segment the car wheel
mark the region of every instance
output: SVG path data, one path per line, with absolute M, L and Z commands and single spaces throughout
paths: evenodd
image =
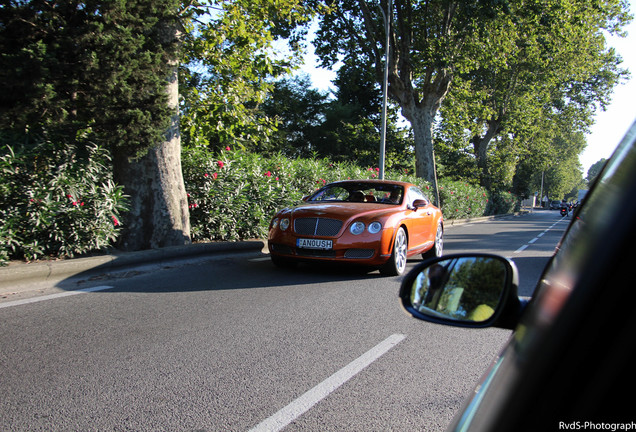
M 438 257 L 442 256 L 443 252 L 443 228 L 441 223 L 438 224 L 435 238 L 433 247 L 428 251 L 421 255 L 425 259 L 429 259 Z
M 408 244 L 408 240 L 404 230 L 401 226 L 397 231 L 394 241 L 393 249 L 390 260 L 380 269 L 381 273 L 388 276 L 395 276 L 402 275 L 406 268 Z

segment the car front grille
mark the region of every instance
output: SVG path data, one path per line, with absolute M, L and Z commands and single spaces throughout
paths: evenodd
M 325 250 L 303 249 L 299 248 L 296 249 L 298 256 L 310 257 L 323 258 L 336 258 L 336 252 L 332 250 Z
M 332 237 L 336 235 L 341 229 L 343 222 L 335 219 L 317 218 L 299 218 L 294 221 L 294 231 L 300 235 L 321 236 Z

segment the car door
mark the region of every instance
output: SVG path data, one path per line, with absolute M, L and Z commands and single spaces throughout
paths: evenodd
M 436 226 L 433 226 L 435 213 L 431 204 L 428 199 L 419 188 L 412 186 L 407 190 L 406 201 L 407 207 L 406 222 L 409 238 L 409 249 L 415 249 L 430 241 L 434 241 Z M 418 200 L 424 200 L 428 203 L 425 207 L 415 208 L 414 202 Z

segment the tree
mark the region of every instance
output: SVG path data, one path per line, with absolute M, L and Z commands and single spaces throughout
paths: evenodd
M 435 118 L 456 73 L 490 65 L 492 46 L 489 42 L 493 25 L 505 9 L 505 3 L 496 1 L 453 1 L 449 0 L 405 1 L 395 1 L 395 6 L 388 15 L 391 21 L 388 94 L 401 108 L 402 115 L 411 123 L 415 145 L 416 165 L 416 174 L 431 182 L 437 190 L 432 135 Z M 373 66 L 378 82 L 382 82 L 385 37 L 381 9 L 387 11 L 387 4 L 362 0 L 348 0 L 343 2 L 331 2 L 332 12 L 323 17 L 317 43 L 316 51 L 325 65 L 333 65 L 341 56 L 348 57 L 364 56 Z
M 280 80 L 274 83 L 273 89 L 262 105 L 265 116 L 276 120 L 277 126 L 276 130 L 272 136 L 272 151 L 281 153 L 290 157 L 297 157 L 308 158 L 320 150 L 316 146 L 316 135 L 320 130 L 325 118 L 325 111 L 327 106 L 328 94 L 312 89 L 309 76 L 303 76 Z
M 167 83 L 173 75 L 177 56 L 178 2 L 171 0 L 140 0 L 123 2 L 81 1 L 53 2 L 35 0 L 31 2 L 11 1 L 1 12 L 0 40 L 3 55 L 2 82 L 2 131 L 15 135 L 17 143 L 44 137 L 48 140 L 79 148 L 94 143 L 107 147 L 113 155 L 115 179 L 124 186 L 132 204 L 130 214 L 124 218 L 127 228 L 123 233 L 122 246 L 128 250 L 182 243 L 189 238 L 185 190 L 180 176 L 178 132 L 174 130 L 176 110 L 174 88 L 167 92 Z
M 269 141 L 276 128 L 276 120 L 267 116 L 261 108 L 273 87 L 273 81 L 288 73 L 298 65 L 304 48 L 303 41 L 306 25 L 315 13 L 311 4 L 306 5 L 299 0 L 243 0 L 233 1 L 225 0 L 199 4 L 193 11 L 193 16 L 188 25 L 184 46 L 184 56 L 180 73 L 182 86 L 181 121 L 186 145 L 200 145 L 219 150 L 231 146 L 257 151 L 269 151 L 271 147 Z
M 181 61 L 198 63 L 207 67 L 212 79 L 202 73 L 200 81 L 209 86 L 189 89 L 189 95 L 204 93 L 211 88 L 221 89 L 213 103 L 201 105 L 212 108 L 204 122 L 228 120 L 218 108 L 244 105 L 248 109 L 260 99 L 244 96 L 251 82 L 267 88 L 266 79 L 282 67 L 268 58 L 274 37 L 284 37 L 297 44 L 300 37 L 293 34 L 297 23 L 310 17 L 296 1 L 214 1 L 209 4 L 171 0 L 136 0 L 113 2 L 95 0 L 55 2 L 37 0 L 29 1 L 7 1 L 0 10 L 0 46 L 3 63 L 1 70 L 0 129 L 4 136 L 11 134 L 19 145 L 37 137 L 80 148 L 93 143 L 107 147 L 112 154 L 114 176 L 130 197 L 130 211 L 124 218 L 125 228 L 120 238 L 120 248 L 132 250 L 188 243 L 190 235 L 188 205 L 181 172 L 177 69 Z M 200 27 L 192 25 L 198 17 L 209 13 L 215 7 L 221 18 L 209 20 Z M 237 122 L 223 124 L 227 137 L 247 136 L 236 131 Z M 198 136 L 201 123 L 187 122 L 189 137 Z M 192 119 L 197 113 L 193 104 L 180 106 Z M 199 37 L 200 44 L 188 43 Z M 254 130 L 263 129 L 257 123 Z
M 568 116 L 571 124 L 560 126 L 583 131 L 591 124 L 595 107 L 604 107 L 608 102 L 612 89 L 627 73 L 619 67 L 620 59 L 613 50 L 606 48 L 603 32 L 620 33 L 620 27 L 629 21 L 625 6 L 619 0 L 606 0 L 592 5 L 588 2 L 550 3 L 539 1 L 509 2 L 510 14 L 499 22 L 502 34 L 507 36 L 493 55 L 501 58 L 494 68 L 480 68 L 459 74 L 455 79 L 446 104 L 442 109 L 444 129 L 460 136 L 450 136 L 451 140 L 470 141 L 479 170 L 481 185 L 490 188 L 497 167 L 490 165 L 489 147 L 500 134 L 509 133 L 527 141 L 547 137 L 544 132 L 556 117 Z M 519 151 L 522 147 L 515 145 L 510 151 Z

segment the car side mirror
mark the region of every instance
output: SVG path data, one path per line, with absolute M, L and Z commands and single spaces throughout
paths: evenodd
M 413 206 L 416 210 L 417 209 L 421 207 L 424 207 L 428 205 L 428 201 L 424 199 L 417 199 L 413 201 Z
M 524 304 L 517 296 L 518 282 L 518 275 L 516 267 L 513 262 L 497 255 L 485 254 L 458 254 L 445 256 L 426 261 L 413 269 L 403 280 L 400 291 L 401 302 L 406 311 L 416 318 L 435 323 L 474 328 L 495 326 L 511 329 L 517 326 Z

